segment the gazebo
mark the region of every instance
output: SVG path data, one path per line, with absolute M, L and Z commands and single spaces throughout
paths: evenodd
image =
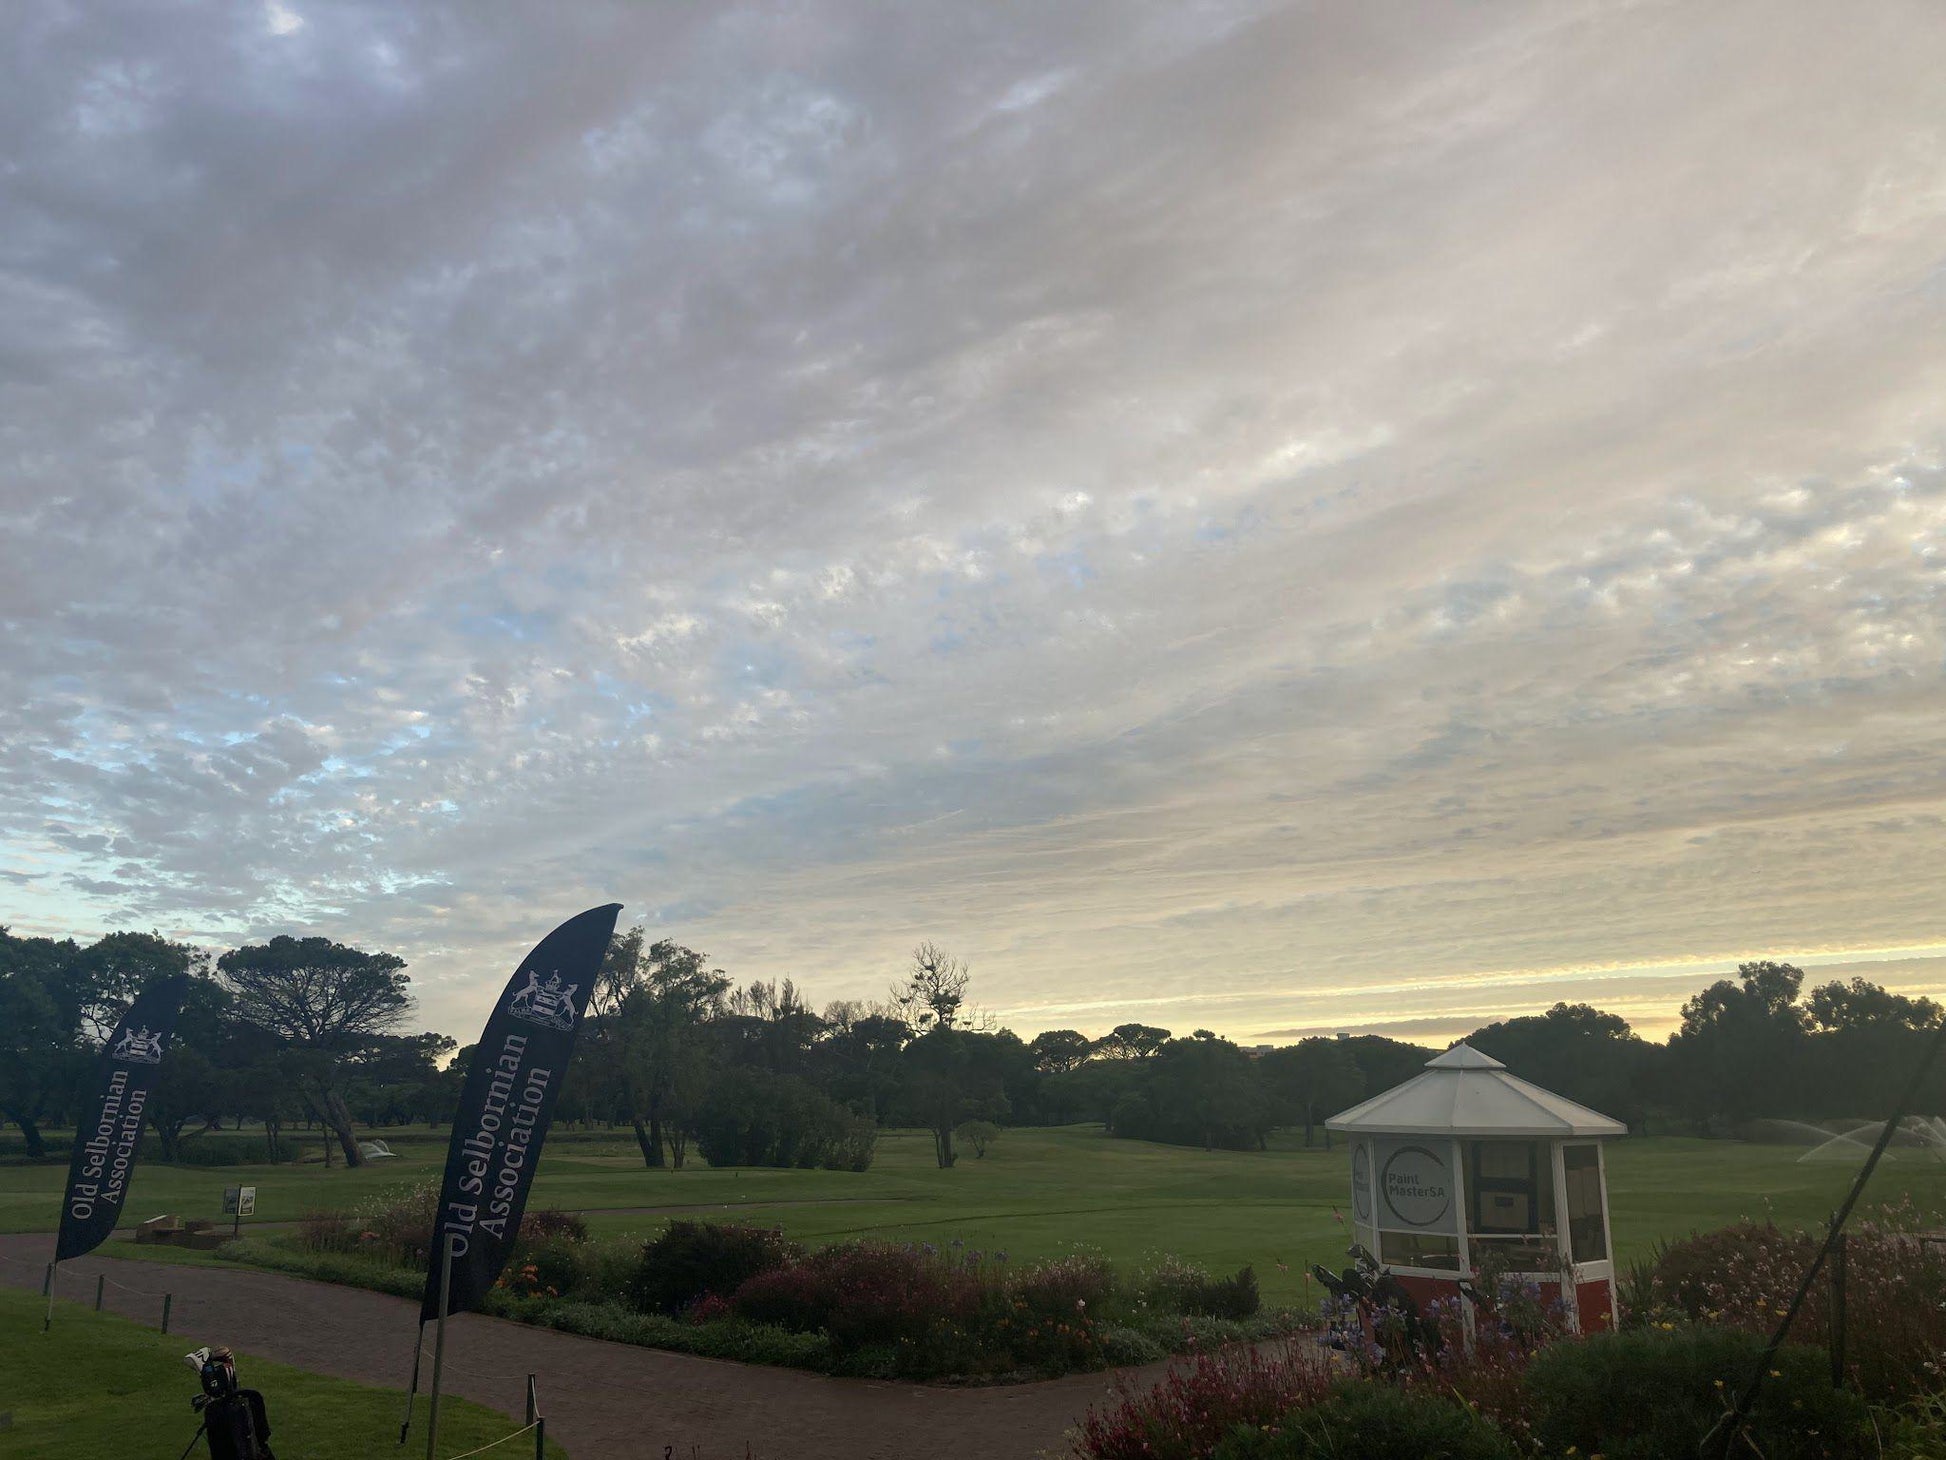
M 1326 1120 L 1327 1128 L 1350 1137 L 1355 1238 L 1391 1270 L 1418 1304 L 1458 1295 L 1460 1279 L 1473 1279 L 1490 1253 L 1505 1260 L 1491 1265 L 1510 1277 L 1538 1284 L 1547 1299 L 1560 1295 L 1564 1282 L 1574 1291 L 1565 1308 L 1569 1323 L 1584 1333 L 1612 1327 L 1615 1304 L 1602 1140 L 1627 1135 L 1626 1125 L 1511 1075 L 1501 1063 L 1463 1043 L 1429 1061 L 1423 1074 Z

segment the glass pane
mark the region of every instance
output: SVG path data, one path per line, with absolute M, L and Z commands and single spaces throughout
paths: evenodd
M 1457 1239 L 1449 1235 L 1385 1231 L 1381 1233 L 1380 1259 L 1384 1265 L 1426 1268 L 1457 1272 L 1459 1267 Z
M 1465 1166 L 1469 1233 L 1484 1235 L 1541 1235 L 1555 1230 L 1554 1194 L 1545 1145 L 1534 1141 L 1473 1141 L 1465 1144 Z
M 1592 1145 L 1564 1146 L 1563 1153 L 1572 1254 L 1576 1262 L 1603 1261 L 1608 1256 L 1602 1208 L 1601 1168 L 1598 1149 Z
M 1471 1255 L 1475 1268 L 1479 1268 L 1490 1253 L 1504 1260 L 1506 1272 L 1556 1276 L 1563 1265 L 1555 1238 L 1515 1237 L 1485 1237 L 1474 1235 L 1469 1238 Z

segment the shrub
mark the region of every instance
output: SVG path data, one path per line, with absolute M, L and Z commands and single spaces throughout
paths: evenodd
M 562 1297 L 574 1289 L 580 1272 L 575 1245 L 561 1238 L 531 1243 L 523 1238 L 510 1256 L 507 1266 L 496 1285 L 522 1296 Z
M 1939 1460 L 1946 1455 L 1946 1392 L 1923 1397 L 1901 1413 L 1885 1415 L 1887 1432 L 1883 1454 L 1886 1460 Z
M 756 1274 L 739 1286 L 731 1298 L 735 1314 L 749 1322 L 776 1326 L 792 1332 L 808 1333 L 825 1330 L 834 1298 L 822 1274 L 805 1265 L 789 1265 Z
M 1353 1456 L 1366 1460 L 1511 1460 L 1517 1452 L 1494 1426 L 1453 1400 L 1374 1381 L 1342 1383 L 1318 1404 L 1297 1408 L 1265 1426 L 1239 1426 L 1213 1451 L 1212 1460 L 1307 1460 Z
M 1139 1292 L 1147 1305 L 1165 1312 L 1241 1320 L 1256 1313 L 1261 1301 L 1254 1269 L 1248 1265 L 1229 1279 L 1214 1278 L 1204 1268 L 1173 1257 L 1165 1257 L 1144 1275 Z
M 520 1240 L 524 1243 L 539 1243 L 554 1240 L 572 1243 L 587 1242 L 590 1232 L 585 1221 L 576 1213 L 554 1209 L 526 1212 L 520 1226 Z
M 648 1346 L 742 1362 L 787 1366 L 827 1372 L 833 1368 L 828 1341 L 821 1335 L 790 1334 L 776 1328 L 735 1322 L 713 1322 L 697 1325 L 660 1314 L 641 1314 L 616 1303 L 510 1300 L 506 1301 L 506 1316 L 593 1338 Z
M 262 1135 L 212 1132 L 195 1134 L 178 1140 L 172 1164 L 179 1166 L 214 1168 L 248 1165 L 289 1163 L 298 1160 L 298 1143 L 289 1136 L 273 1141 Z M 160 1141 L 151 1133 L 142 1138 L 139 1154 L 141 1161 L 159 1163 L 165 1160 Z
M 428 1262 L 438 1206 L 438 1186 L 430 1182 L 376 1194 L 371 1203 L 352 1214 L 359 1249 L 396 1265 L 406 1267 L 422 1266 Z
M 777 1268 L 792 1258 L 797 1249 L 777 1231 L 745 1226 L 676 1220 L 659 1236 L 644 1244 L 627 1292 L 629 1302 L 640 1311 L 676 1314 L 705 1294 L 730 1295 L 755 1274 Z
M 1681 1327 L 1595 1335 L 1588 1339 L 1555 1343 L 1534 1357 L 1524 1378 L 1535 1440 L 1545 1454 L 1563 1454 L 1571 1447 L 1621 1460 L 1693 1454 L 1751 1375 L 1765 1343 L 1759 1336 L 1725 1329 Z M 1861 1455 L 1870 1429 L 1865 1406 L 1855 1393 L 1830 1387 L 1825 1355 L 1809 1348 L 1787 1347 L 1780 1352 L 1748 1427 L 1757 1450 L 1769 1460 Z
M 358 1244 L 357 1232 L 350 1217 L 345 1213 L 333 1211 L 312 1211 L 304 1214 L 297 1220 L 296 1243 L 303 1250 L 316 1253 L 353 1251 Z
M 1000 1373 L 1023 1369 L 1057 1372 L 1100 1366 L 1104 1356 L 1097 1314 L 1113 1289 L 1106 1263 L 1097 1258 L 1071 1257 L 1028 1270 L 1010 1281 L 975 1253 L 942 1252 L 932 1247 L 853 1242 L 820 1249 L 791 1264 L 752 1277 L 736 1290 L 732 1306 L 739 1319 L 796 1332 L 824 1332 L 842 1373 L 880 1377 L 930 1377 Z
M 868 1169 L 876 1146 L 877 1123 L 846 1109 L 801 1078 L 742 1067 L 728 1072 L 714 1084 L 696 1122 L 696 1147 L 711 1166 L 759 1166 L 861 1170 Z
M 989 1148 L 1000 1136 L 1001 1128 L 992 1122 L 985 1120 L 968 1120 L 956 1128 L 955 1135 L 964 1144 L 973 1148 L 976 1158 L 984 1158 Z
M 977 1274 L 928 1260 L 923 1250 L 860 1242 L 836 1245 L 819 1250 L 807 1260 L 833 1294 L 824 1325 L 840 1350 L 856 1350 L 875 1345 L 923 1345 L 935 1324 L 966 1324 L 979 1314 L 982 1296 Z
M 1103 1362 L 1112 1367 L 1136 1366 L 1159 1361 L 1168 1356 L 1170 1350 L 1153 1335 L 1140 1329 L 1109 1324 L 1098 1329 Z
M 591 1302 L 626 1303 L 640 1260 L 639 1251 L 635 1244 L 627 1242 L 587 1242 L 573 1245 L 576 1269 L 570 1292 L 576 1297 Z
M 1108 1307 L 1115 1290 L 1113 1269 L 1105 1258 L 1091 1254 L 1077 1254 L 1040 1263 L 1017 1272 L 1010 1286 L 1013 1294 L 1035 1315 L 1061 1318 L 1092 1314 L 1099 1317 Z
M 1938 1389 L 1941 1355 L 1946 1352 L 1946 1254 L 1913 1241 L 1913 1229 L 1938 1222 L 1905 1204 L 1880 1208 L 1852 1226 L 1847 1237 L 1847 1362 L 1849 1377 L 1868 1398 L 1881 1402 L 1900 1402 Z M 1658 1254 L 1649 1287 L 1650 1308 L 1658 1314 L 1768 1334 L 1791 1302 L 1822 1238 L 1765 1224 L 1746 1222 L 1672 1243 Z M 1812 1288 L 1794 1324 L 1794 1334 L 1816 1342 L 1829 1333 L 1831 1283 L 1822 1275 Z
M 1291 1410 L 1320 1402 L 1330 1390 L 1332 1379 L 1328 1360 L 1315 1346 L 1298 1342 L 1276 1351 L 1253 1349 L 1205 1355 L 1189 1365 L 1172 1369 L 1160 1382 L 1141 1392 L 1124 1391 L 1114 1405 L 1101 1411 L 1091 1407 L 1080 1426 L 1075 1448 L 1087 1460 L 1204 1460 L 1222 1439 L 1244 1424 L 1256 1428 L 1275 1423 Z

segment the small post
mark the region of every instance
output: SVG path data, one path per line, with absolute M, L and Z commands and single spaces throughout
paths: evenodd
M 526 1380 L 525 1422 L 532 1425 L 538 1417 L 538 1409 L 536 1383 L 536 1377 L 534 1373 L 528 1373 Z
M 98 1274 L 94 1308 L 96 1312 L 102 1311 L 105 1285 L 105 1274 Z
M 169 1332 L 173 1297 L 173 1293 L 165 1293 L 162 1312 L 161 1332 L 166 1336 Z
M 438 1429 L 444 1345 L 449 1311 L 450 1291 L 455 1235 L 447 1232 L 443 1241 L 433 1369 L 429 1399 L 428 1435 L 426 1455 L 428 1460 L 435 1460 Z
M 1847 1234 L 1839 1230 L 1832 1245 L 1832 1294 L 1830 1346 L 1831 1381 L 1834 1388 L 1842 1387 L 1845 1376 L 1847 1260 Z
M 545 1422 L 544 1417 L 537 1417 L 535 1424 L 535 1460 L 545 1460 L 544 1454 L 545 1446 Z

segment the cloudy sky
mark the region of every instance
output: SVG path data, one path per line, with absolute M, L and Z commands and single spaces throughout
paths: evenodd
M 1937 993 L 1946 964 L 1946 561 L 1946 8 L 1917 3 L 917 5 L 27 4 L 0 13 L 0 921 L 43 934 L 149 927 L 212 946 L 306 930 L 407 956 L 430 1024 L 465 1035 L 515 958 L 564 915 L 606 900 L 745 977 L 795 975 L 817 999 L 879 996 L 921 937 L 969 960 L 977 1000 L 1021 1032 L 1137 1020 L 1256 1041 L 1351 1027 L 1433 1039 L 1563 998 L 1591 999 L 1661 1033 L 1682 998 L 1741 956 L 1782 955 Z

